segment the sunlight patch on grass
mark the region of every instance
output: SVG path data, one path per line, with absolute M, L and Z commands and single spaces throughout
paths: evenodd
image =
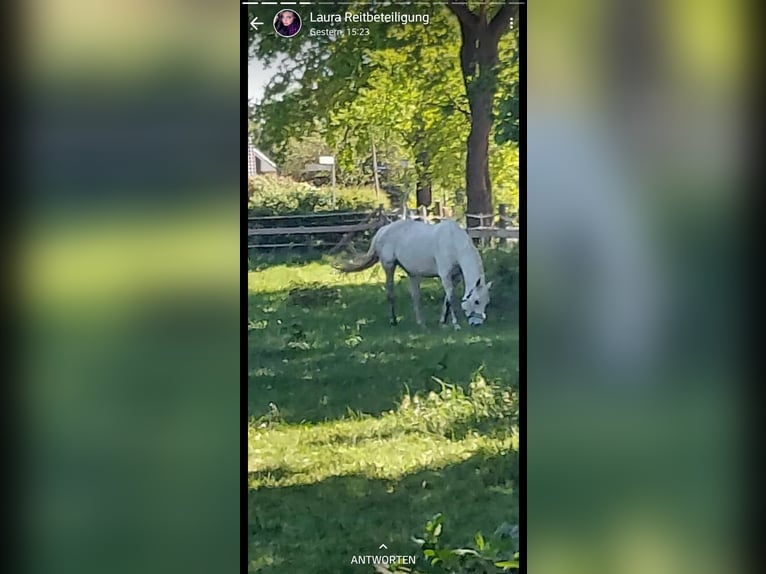
M 356 475 L 376 479 L 394 479 L 425 469 L 437 469 L 466 460 L 476 454 L 500 454 L 511 450 L 511 437 L 501 440 L 478 436 L 470 436 L 460 441 L 452 441 L 444 437 L 421 434 L 407 434 L 385 438 L 355 438 L 351 444 L 326 445 L 322 448 L 304 449 L 300 447 L 303 440 L 314 435 L 315 431 L 309 426 L 296 429 L 290 429 L 256 442 L 266 442 L 270 446 L 251 452 L 248 462 L 249 488 L 277 487 L 316 483 L 332 476 Z
M 369 270 L 352 274 L 344 274 L 334 269 L 327 262 L 316 261 L 299 265 L 282 264 L 255 271 L 249 271 L 248 276 L 248 291 L 252 293 L 276 293 L 300 285 L 315 285 L 320 283 L 326 286 L 337 286 L 383 284 L 384 280 L 384 275 L 379 267 L 375 267 Z M 402 271 L 398 274 L 403 276 Z
M 256 559 L 250 560 L 249 567 L 249 571 L 257 572 L 264 568 L 278 566 L 284 562 L 284 559 L 275 557 L 271 554 L 265 554 L 260 551 Z
M 468 394 L 458 387 L 445 386 L 440 393 L 430 393 L 425 397 L 405 395 L 398 410 L 385 413 L 379 418 L 351 414 L 349 418 L 314 424 L 286 425 L 280 421 L 278 408 L 273 404 L 270 412 L 259 420 L 251 420 L 248 435 L 248 459 L 249 485 L 252 489 L 312 484 L 330 477 L 354 475 L 374 479 L 395 479 L 425 469 L 437 469 L 466 460 L 476 454 L 491 456 L 502 455 L 518 448 L 518 435 L 514 429 L 515 400 L 510 389 L 490 386 L 479 376 L 471 384 Z

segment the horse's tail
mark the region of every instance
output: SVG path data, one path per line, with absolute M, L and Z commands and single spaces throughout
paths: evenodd
M 335 268 L 344 273 L 352 273 L 366 270 L 374 266 L 379 261 L 379 257 L 376 251 L 376 241 L 379 236 L 380 230 L 373 236 L 369 249 L 366 254 L 348 263 L 335 265 Z

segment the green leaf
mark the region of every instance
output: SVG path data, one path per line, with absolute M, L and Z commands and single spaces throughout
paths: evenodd
M 476 533 L 475 540 L 477 547 L 479 550 L 483 550 L 485 546 L 485 541 L 481 532 L 480 531 Z
M 515 568 L 518 569 L 519 567 L 519 562 L 515 560 L 505 560 L 507 561 L 502 561 L 496 562 L 493 564 L 497 567 L 507 569 L 511 568 Z
M 452 551 L 452 553 L 458 556 L 472 555 L 473 556 L 480 556 L 480 554 L 474 550 L 470 549 L 456 549 Z

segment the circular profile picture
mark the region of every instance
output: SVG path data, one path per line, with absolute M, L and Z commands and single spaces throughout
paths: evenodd
M 283 37 L 292 37 L 298 34 L 302 26 L 300 17 L 296 11 L 285 9 L 277 13 L 274 19 L 274 27 L 277 34 Z

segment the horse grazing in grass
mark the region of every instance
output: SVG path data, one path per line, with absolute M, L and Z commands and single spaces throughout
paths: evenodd
M 356 272 L 369 269 L 379 261 L 385 271 L 387 296 L 390 307 L 392 326 L 397 324 L 394 302 L 394 273 L 397 266 L 407 272 L 417 324 L 424 325 L 420 303 L 420 284 L 423 277 L 440 277 L 445 293 L 440 323 L 445 324 L 449 314 L 455 330 L 460 328 L 452 304 L 455 277 L 462 273 L 465 290 L 461 305 L 470 326 L 480 326 L 486 319 L 485 311 L 490 299 L 489 291 L 492 284 L 486 282 L 481 257 L 467 233 L 454 221 L 447 220 L 434 225 L 415 220 L 399 220 L 384 226 L 377 231 L 366 254 L 358 260 L 336 268 L 346 273 Z

